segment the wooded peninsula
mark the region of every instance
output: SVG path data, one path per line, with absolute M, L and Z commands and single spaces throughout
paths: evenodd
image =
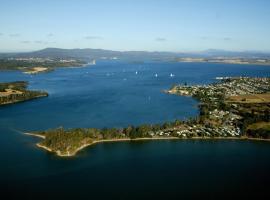
M 166 139 L 253 139 L 270 141 L 270 78 L 231 77 L 218 77 L 219 81 L 209 85 L 196 85 L 188 86 L 186 83 L 181 85 L 176 85 L 166 92 L 169 94 L 191 96 L 200 101 L 199 108 L 199 115 L 195 118 L 191 118 L 185 121 L 177 120 L 160 124 L 146 124 L 138 126 L 130 126 L 123 128 L 105 128 L 101 129 L 91 128 L 83 128 L 65 129 L 61 127 L 44 131 L 39 131 L 28 134 L 40 137 L 44 139 L 36 145 L 51 152 L 55 152 L 59 156 L 73 156 L 80 150 L 90 145 L 100 142 L 143 140 Z
M 12 58 L 4 58 L 0 59 L 0 70 L 19 70 L 25 72 L 23 73 L 32 74 L 37 74 L 37 73 L 53 71 L 55 68 L 64 67 L 78 67 L 83 66 L 87 64 L 87 62 L 81 60 L 66 58 L 68 59 L 61 58 L 57 59 L 49 58 L 31 58 L 33 57 L 27 58 L 14 58 L 10 57 Z

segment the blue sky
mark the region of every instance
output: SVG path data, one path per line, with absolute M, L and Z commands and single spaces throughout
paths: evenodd
M 270 0 L 264 0 L 147 0 L 35 0 L 0 0 L 0 51 L 25 51 L 41 49 L 47 47 L 70 48 L 99 48 L 117 50 L 177 51 L 199 51 L 207 49 L 219 49 L 240 51 L 247 50 L 270 51 Z

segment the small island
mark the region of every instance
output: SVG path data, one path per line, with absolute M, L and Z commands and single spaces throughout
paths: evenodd
M 43 131 L 39 131 L 27 134 L 40 137 L 44 139 L 36 145 L 51 152 L 55 152 L 59 156 L 74 156 L 80 150 L 90 145 L 100 142 L 144 140 L 177 139 L 249 139 L 270 141 L 270 78 L 231 77 L 224 77 L 217 82 L 209 85 L 198 85 L 188 86 L 186 83 L 182 85 L 176 85 L 166 92 L 169 94 L 191 96 L 199 101 L 199 115 L 195 118 L 191 118 L 185 121 L 177 120 L 160 124 L 146 124 L 135 127 L 131 126 L 123 128 L 98 129 L 94 128 L 79 128 L 69 129 L 59 128 Z
M 27 90 L 28 82 L 24 81 L 16 81 L 18 82 L 14 82 L 0 83 L 0 106 L 3 105 L 11 104 L 25 101 L 37 98 L 43 97 L 47 97 L 48 95 L 48 93 L 43 91 L 35 91 Z

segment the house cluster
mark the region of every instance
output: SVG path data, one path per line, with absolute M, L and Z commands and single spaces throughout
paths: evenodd
M 206 124 L 195 125 L 187 127 L 187 125 L 178 130 L 163 131 L 156 133 L 156 135 L 163 136 L 171 135 L 175 134 L 180 137 L 208 136 L 223 137 L 234 137 L 240 135 L 240 128 L 236 126 L 238 120 L 242 117 L 238 115 L 230 110 L 224 109 L 219 105 L 228 97 L 232 96 L 254 94 L 270 92 L 270 78 L 258 78 L 240 77 L 236 78 L 226 77 L 219 77 L 220 82 L 208 85 L 202 85 L 189 86 L 183 85 L 175 86 L 168 92 L 174 94 L 187 95 L 196 97 L 203 103 L 208 103 L 213 107 L 207 111 L 208 115 L 207 119 L 218 123 L 218 125 L 212 125 L 210 126 Z
M 164 130 L 156 131 L 158 132 L 150 131 L 148 134 L 153 137 L 179 137 L 183 138 L 200 137 L 235 137 L 240 136 L 240 131 L 239 127 L 229 126 L 209 127 L 201 125 L 186 125 L 185 123 L 185 125 Z
M 214 100 L 215 96 L 219 94 L 225 94 L 226 97 L 240 95 L 252 94 L 257 93 L 264 93 L 270 91 L 270 78 L 257 78 L 241 77 L 235 78 L 227 77 L 225 78 L 219 79 L 223 81 L 216 83 L 208 85 L 202 85 L 186 86 L 178 85 L 180 86 L 175 86 L 172 90 L 181 95 L 186 95 L 195 96 L 199 93 L 204 92 L 205 95 Z M 170 91 L 169 91 L 171 93 L 175 93 Z
M 226 79 L 229 81 L 224 81 L 223 83 L 215 84 L 218 87 L 224 90 L 226 95 L 227 96 L 231 96 L 242 95 L 260 93 L 264 93 L 268 91 L 270 91 L 270 78 L 253 78 L 245 77 L 242 77 L 238 78 L 234 78 Z
M 59 62 L 62 63 L 69 63 L 76 62 L 76 60 L 72 59 L 60 59 Z
M 56 59 L 48 58 L 32 57 L 28 57 L 30 58 L 26 57 L 27 58 L 22 57 L 23 58 L 8 58 L 9 61 L 21 61 L 28 62 L 37 63 L 41 63 L 48 62 L 46 63 L 53 62 L 68 63 L 72 63 L 77 61 L 74 59 Z
M 21 57 L 23 58 L 8 58 L 8 60 L 13 61 L 19 61 L 32 62 L 36 63 L 36 62 L 40 63 L 45 62 L 53 62 L 54 60 L 49 58 L 45 58 L 33 57 L 28 57 L 30 58 L 26 57 L 27 58 Z

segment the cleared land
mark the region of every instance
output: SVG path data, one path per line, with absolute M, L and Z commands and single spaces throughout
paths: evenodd
M 253 130 L 263 129 L 266 130 L 270 131 L 270 122 L 257 122 L 259 123 L 254 123 L 248 126 L 248 129 Z
M 268 139 L 269 141 L 270 137 L 270 123 L 269 121 L 267 122 L 259 122 L 251 124 L 247 127 L 247 129 L 246 133 L 248 137 L 264 139 Z
M 16 82 L 0 83 L 0 106 L 3 105 L 15 103 L 24 101 L 37 98 L 42 97 L 48 96 L 48 93 L 43 91 L 37 91 L 27 90 L 27 88 L 28 82 L 22 81 L 18 81 Z
M 265 93 L 267 94 L 256 94 L 240 95 L 228 97 L 230 98 L 226 101 L 228 102 L 235 103 L 270 103 L 270 93 Z
M 28 69 L 30 70 L 23 73 L 30 74 L 36 74 L 41 72 L 45 72 L 48 71 L 48 68 L 44 67 L 35 67 L 30 69 Z
M 22 92 L 18 90 L 8 89 L 3 90 L 5 91 L 0 91 L 0 97 L 4 97 L 14 94 L 19 94 L 19 95 L 23 93 L 24 92 Z

